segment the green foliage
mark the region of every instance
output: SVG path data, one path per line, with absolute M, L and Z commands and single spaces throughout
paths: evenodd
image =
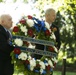
M 3 0 L 0 0 L 1 3 Z
M 64 9 L 64 11 L 61 10 L 60 12 L 64 12 L 63 16 L 65 16 L 66 25 L 64 26 L 62 34 L 61 34 L 61 37 L 62 39 L 61 40 L 62 40 L 62 43 L 64 43 L 64 45 L 63 45 L 63 51 L 65 51 L 66 50 L 68 54 L 67 55 L 68 55 L 68 57 L 71 56 L 73 58 L 74 57 L 74 54 L 76 52 L 75 50 L 76 50 L 75 47 L 76 47 L 76 42 L 75 42 L 75 39 L 76 39 L 76 34 L 75 33 L 76 33 L 76 19 L 75 18 L 76 18 L 76 12 L 75 11 L 76 11 L 76 6 L 75 5 L 74 2 L 71 2 L 68 0 L 68 2 L 65 3 L 67 5 L 63 5 L 62 9 Z M 66 7 L 66 9 L 65 8 Z M 64 36 L 65 35 L 65 36 Z M 64 36 L 64 37 L 63 36 Z
M 75 42 L 76 38 L 76 0 L 43 0 L 45 1 L 41 0 L 37 0 L 39 1 L 36 1 L 36 8 L 40 10 L 41 14 L 41 16 L 44 16 L 44 7 L 48 5 L 49 6 L 55 8 L 56 11 L 57 9 L 57 17 L 55 22 L 53 23 L 56 25 L 60 28 L 60 34 L 62 35 L 60 35 L 62 46 L 61 44 L 61 49 L 64 53 L 63 52 L 63 56 L 66 55 L 68 57 L 74 58 L 74 57 L 76 53 L 76 40 Z
M 54 75 L 61 75 L 62 74 L 61 71 L 54 71 Z M 66 75 L 76 75 L 76 72 L 66 72 Z

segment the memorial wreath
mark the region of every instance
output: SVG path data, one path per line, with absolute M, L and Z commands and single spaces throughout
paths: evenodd
M 19 22 L 18 22 L 16 26 L 14 26 L 12 31 L 13 39 L 13 45 L 17 46 L 16 47 L 11 54 L 12 58 L 12 62 L 15 64 L 16 68 L 19 72 L 23 72 L 24 74 L 25 75 L 38 75 L 42 74 L 47 75 L 51 72 L 53 71 L 53 69 L 55 66 L 57 62 L 56 56 L 57 58 L 57 51 L 58 53 L 56 46 L 55 48 L 56 41 L 55 41 L 56 39 L 54 33 L 57 29 L 55 28 L 51 29 L 53 28 L 50 28 L 49 24 L 46 22 L 42 20 L 40 20 L 36 18 L 29 15 L 27 16 L 25 16 L 21 18 Z M 35 49 L 35 43 L 41 44 L 45 46 L 45 50 L 41 50 Z M 33 53 L 37 54 L 42 55 L 44 56 L 40 59 L 37 59 L 31 55 L 35 54 Z

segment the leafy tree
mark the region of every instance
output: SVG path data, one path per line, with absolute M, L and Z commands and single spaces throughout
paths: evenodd
M 59 11 L 64 12 L 64 15 L 63 16 L 65 16 L 65 22 L 66 22 L 66 24 L 65 27 L 63 28 L 63 31 L 61 35 L 62 36 L 62 43 L 63 43 L 63 51 L 67 51 L 68 54 L 67 55 L 72 57 L 74 57 L 76 51 L 76 41 L 75 41 L 76 40 L 76 19 L 75 18 L 76 18 L 76 7 L 75 4 L 76 4 L 76 1 L 73 0 L 72 2 L 71 0 L 65 1 L 64 5 L 61 7 L 61 10 Z M 62 11 L 63 9 L 64 11 Z M 65 35 L 65 36 L 64 36 Z M 64 37 L 63 36 L 64 36 Z
M 53 5 L 53 9 L 54 7 L 57 11 L 57 18 L 55 22 L 55 24 L 59 26 L 61 35 L 61 40 L 62 44 L 61 49 L 64 53 L 64 56 L 66 51 L 67 53 L 68 58 L 70 56 L 73 58 L 76 52 L 76 40 L 75 42 L 76 38 L 76 0 L 59 0 L 61 1 L 57 0 L 43 0 L 45 1 L 41 0 L 37 0 L 39 1 L 36 1 L 36 8 L 40 10 L 41 12 L 41 16 L 44 16 L 44 10 L 43 10 L 46 5 L 49 5 L 47 6 L 52 5 Z M 61 4 L 59 3 L 63 4 L 59 6 L 59 7 L 55 5 Z

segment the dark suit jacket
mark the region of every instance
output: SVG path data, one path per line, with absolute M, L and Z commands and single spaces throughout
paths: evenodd
M 3 26 L 0 25 L 0 60 L 3 59 L 9 59 L 10 58 L 10 54 L 14 48 L 14 47 L 9 44 L 8 42 L 9 38 L 6 31 Z
M 9 44 L 9 37 L 7 33 L 7 32 L 4 27 L 0 25 L 0 75 L 13 75 L 14 70 L 14 66 L 15 65 L 11 64 L 11 59 L 12 61 L 10 54 L 14 48 L 13 46 Z
M 51 24 L 53 25 L 50 27 L 55 28 L 57 28 L 57 31 L 54 32 L 56 39 L 56 43 L 57 43 L 56 47 L 57 47 L 59 51 L 61 43 L 60 40 L 60 35 L 59 28 L 55 25 Z

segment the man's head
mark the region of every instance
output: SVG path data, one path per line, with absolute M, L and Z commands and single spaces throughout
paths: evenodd
M 7 29 L 10 29 L 12 26 L 12 22 L 13 24 L 12 19 L 12 17 L 8 14 L 4 14 L 0 16 L 0 24 Z
M 56 13 L 54 9 L 50 8 L 46 10 L 45 14 L 45 18 L 46 20 L 49 24 L 55 21 L 56 17 Z

